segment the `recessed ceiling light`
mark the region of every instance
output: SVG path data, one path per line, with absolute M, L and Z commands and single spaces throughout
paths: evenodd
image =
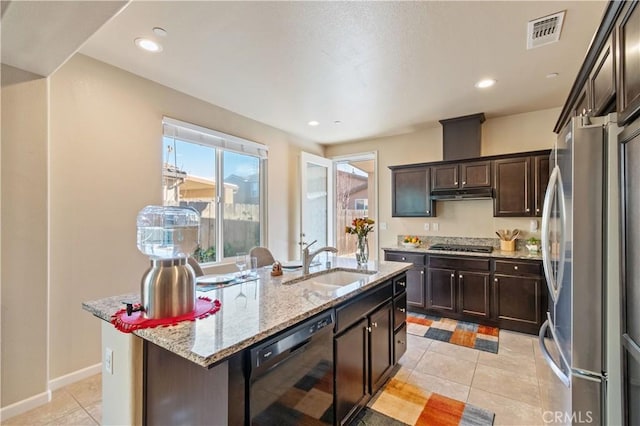
M 478 81 L 475 85 L 475 87 L 480 88 L 487 88 L 493 86 L 496 82 L 496 80 L 492 79 L 483 79 L 485 80 Z
M 158 43 L 152 40 L 144 38 L 136 38 L 134 41 L 136 45 L 137 46 L 142 49 L 151 52 L 158 52 L 162 51 L 162 46 Z
M 546 78 L 552 79 L 550 78 L 555 78 L 559 76 L 559 73 L 555 72 L 553 72 L 548 74 L 547 73 Z
M 308 123 L 309 126 L 318 126 L 319 124 L 319 122 L 314 120 L 310 121 Z

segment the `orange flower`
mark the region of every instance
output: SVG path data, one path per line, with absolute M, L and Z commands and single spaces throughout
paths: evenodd
M 374 220 L 366 217 L 362 218 L 354 218 L 352 221 L 352 226 L 345 226 L 345 233 L 358 235 L 359 237 L 363 237 L 367 235 L 371 232 L 373 232 L 373 225 L 375 222 Z

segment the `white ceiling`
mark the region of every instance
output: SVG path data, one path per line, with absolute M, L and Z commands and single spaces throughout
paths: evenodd
M 36 1 L 2 0 L 1 39 L 2 43 L 0 51 L 2 63 L 43 76 L 48 76 L 73 55 L 82 44 L 102 25 L 126 5 L 127 0 L 99 1 Z
M 335 143 L 413 131 L 422 127 L 437 125 L 437 120 L 481 112 L 491 117 L 561 106 L 564 102 L 606 5 L 606 1 L 508 1 L 350 2 L 288 2 L 134 1 L 90 37 L 80 52 L 240 114 L 318 143 Z M 567 10 L 560 42 L 526 51 L 526 26 L 528 21 L 562 10 Z M 154 38 L 163 44 L 164 50 L 158 54 L 139 51 L 132 41 L 141 35 Z M 498 79 L 496 87 L 481 92 L 472 85 L 485 76 Z M 152 27 L 163 27 L 169 34 L 165 37 L 153 36 Z M 550 72 L 560 73 L 556 79 L 544 78 Z M 309 120 L 320 121 L 319 127 L 307 126 Z M 76 27 L 67 23 L 68 32 Z

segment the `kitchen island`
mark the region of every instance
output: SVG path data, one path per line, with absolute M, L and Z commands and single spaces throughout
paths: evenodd
M 192 322 L 183 322 L 175 326 L 136 330 L 133 337 L 117 332 L 108 322 L 113 314 L 122 307 L 122 300 L 139 301 L 139 294 L 127 294 L 83 303 L 83 308 L 106 322 L 103 326 L 103 355 L 109 345 L 118 347 L 118 342 L 110 342 L 110 339 L 130 338 L 143 341 L 144 352 L 130 357 L 132 365 L 124 371 L 133 372 L 135 377 L 117 377 L 118 384 L 124 382 L 125 388 L 132 389 L 126 418 L 114 418 L 113 423 L 125 421 L 132 423 L 145 421 L 144 407 L 157 403 L 146 398 L 148 381 L 162 375 L 172 378 L 176 394 L 173 400 L 176 404 L 183 399 L 178 393 L 184 392 L 183 383 L 174 382 L 180 377 L 191 378 L 192 395 L 207 396 L 215 388 L 216 398 L 191 405 L 191 410 L 181 410 L 182 416 L 194 415 L 193 411 L 206 407 L 207 412 L 189 419 L 185 417 L 180 422 L 205 418 L 217 424 L 234 423 L 245 409 L 236 410 L 242 401 L 229 401 L 229 389 L 233 389 L 241 395 L 240 383 L 243 367 L 242 355 L 245 350 L 315 315 L 332 309 L 388 283 L 411 267 L 409 263 L 387 262 L 370 262 L 362 272 L 371 272 L 362 279 L 348 285 L 328 290 L 310 287 L 304 281 L 296 282 L 302 275 L 302 271 L 288 272 L 280 277 L 271 277 L 269 269 L 261 269 L 257 280 L 197 294 L 222 302 L 222 309 L 210 317 Z M 109 402 L 114 387 L 108 383 L 113 376 L 118 376 L 119 365 L 114 364 L 114 374 L 103 373 L 103 411 L 105 415 L 111 410 L 124 411 Z M 149 371 L 145 362 L 145 355 L 159 353 L 163 359 L 165 370 Z M 353 259 L 333 258 L 332 263 L 333 269 L 354 269 L 356 265 Z M 166 404 L 171 395 L 156 395 Z M 176 376 L 169 368 L 185 370 Z M 311 273 L 322 273 L 323 268 L 312 268 Z M 167 423 L 173 423 L 178 419 L 167 419 Z M 206 385 L 206 389 L 199 389 L 200 385 Z M 227 407 L 236 407 L 228 412 Z M 129 346 L 141 345 L 133 342 Z

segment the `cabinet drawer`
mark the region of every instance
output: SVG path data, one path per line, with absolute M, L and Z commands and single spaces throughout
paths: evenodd
M 499 274 L 522 275 L 531 275 L 540 276 L 542 271 L 541 270 L 541 262 L 527 262 L 521 261 L 495 260 L 495 266 L 494 271 Z
M 393 305 L 394 309 L 394 329 L 396 329 L 405 323 L 407 314 L 406 315 L 407 301 L 407 297 L 406 292 L 396 297 L 395 296 Z
M 401 293 L 406 292 L 407 286 L 407 280 L 406 273 L 402 275 L 394 278 L 393 281 L 394 290 L 393 292 L 394 296 L 395 296 Z
M 419 266 L 424 266 L 426 261 L 426 256 L 427 255 L 423 254 L 404 252 L 385 252 L 385 261 L 394 261 L 412 263 Z
M 433 268 L 460 270 L 465 270 L 490 271 L 490 259 L 482 259 L 460 258 L 446 257 L 430 256 L 429 261 L 429 266 Z
M 406 352 L 407 344 L 407 334 L 406 323 L 402 327 L 397 330 L 394 334 L 394 364 L 397 364 L 399 360 L 404 354 Z
M 336 324 L 335 333 L 338 333 L 346 329 L 352 324 L 364 316 L 378 306 L 392 298 L 392 282 L 388 281 L 377 288 L 357 298 L 356 300 L 350 301 L 336 309 Z

